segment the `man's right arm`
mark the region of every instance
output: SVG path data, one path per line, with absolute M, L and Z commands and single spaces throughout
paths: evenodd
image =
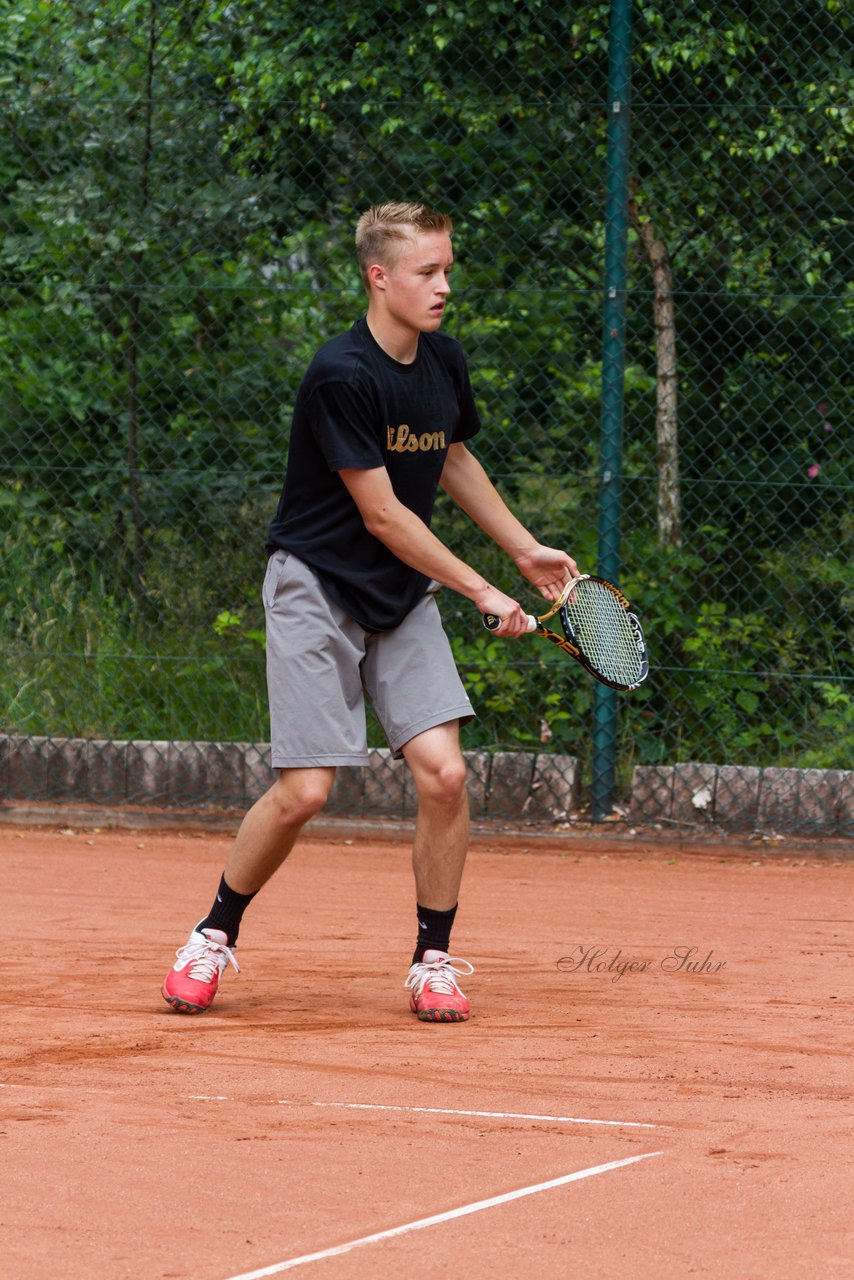
M 527 628 L 526 616 L 519 603 L 498 590 L 442 543 L 422 520 L 395 496 L 386 467 L 365 470 L 350 468 L 341 470 L 339 474 L 359 509 L 366 528 L 402 561 L 419 572 L 470 599 L 481 613 L 492 613 L 503 620 L 496 634 L 510 638 L 523 634 Z

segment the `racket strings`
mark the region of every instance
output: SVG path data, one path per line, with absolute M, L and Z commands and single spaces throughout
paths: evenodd
M 602 675 L 615 682 L 630 684 L 640 677 L 642 670 L 642 660 L 638 644 L 638 637 L 630 616 L 606 587 L 596 582 L 582 580 L 576 584 L 572 600 L 568 600 L 562 610 L 570 624 L 576 641 L 586 658 Z

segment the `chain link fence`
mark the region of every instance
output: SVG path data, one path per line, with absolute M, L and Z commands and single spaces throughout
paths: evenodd
M 484 424 L 475 450 L 523 522 L 595 572 L 601 553 L 603 324 L 609 117 L 624 111 L 631 147 L 619 214 L 627 223 L 619 499 L 607 537 L 619 549 L 618 580 L 644 619 L 654 670 L 643 689 L 617 699 L 610 821 L 854 831 L 852 639 L 851 243 L 852 47 L 850 19 L 841 3 L 567 5 L 518 1 L 344 4 L 266 0 L 47 6 L 22 0 L 1 21 L 0 406 L 0 623 L 3 791 L 11 797 L 241 805 L 267 783 L 261 583 L 264 539 L 283 477 L 293 396 L 314 349 L 365 310 L 351 243 L 358 212 L 382 198 L 426 199 L 455 217 L 455 290 L 445 328 L 464 343 Z M 580 670 L 537 640 L 510 644 L 488 636 L 468 601 L 444 592 L 444 618 L 479 717 L 465 732 L 477 810 L 575 822 L 590 818 L 594 687 Z M 502 588 L 536 604 L 510 565 L 449 503 L 440 502 L 433 528 Z M 406 812 L 412 797 L 372 726 L 379 774 L 338 780 L 338 807 Z M 616 104 L 609 94 L 609 31 L 620 7 L 627 22 L 631 98 Z

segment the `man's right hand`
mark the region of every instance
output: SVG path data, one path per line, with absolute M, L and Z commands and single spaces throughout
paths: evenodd
M 528 616 L 519 603 L 503 593 L 490 586 L 475 598 L 474 603 L 482 614 L 491 614 L 501 619 L 500 625 L 491 634 L 505 638 L 516 638 L 528 632 Z

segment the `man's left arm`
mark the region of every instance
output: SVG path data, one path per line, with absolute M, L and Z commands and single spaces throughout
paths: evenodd
M 556 600 L 567 582 L 579 574 L 576 562 L 566 552 L 540 544 L 511 512 L 480 463 L 462 442 L 450 445 L 440 481 L 442 488 L 472 520 L 509 555 L 521 572 L 549 600 Z

